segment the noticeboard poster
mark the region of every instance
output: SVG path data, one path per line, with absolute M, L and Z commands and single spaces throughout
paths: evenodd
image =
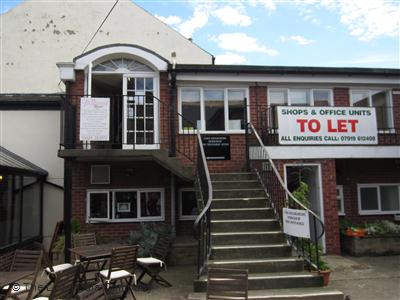
M 110 98 L 96 98 L 82 97 L 80 105 L 80 141 L 109 141 L 110 121 Z
M 202 136 L 202 141 L 206 158 L 208 160 L 230 160 L 230 137 L 228 136 Z

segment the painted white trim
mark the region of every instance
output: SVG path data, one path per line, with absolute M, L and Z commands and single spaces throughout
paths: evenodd
M 345 216 L 344 201 L 343 185 L 338 185 L 337 184 L 336 189 L 339 190 L 339 195 L 336 195 L 336 199 L 339 200 L 340 200 L 340 207 L 338 211 L 338 215 L 341 216 Z
M 233 82 L 252 83 L 256 82 L 263 83 L 299 83 L 310 84 L 314 83 L 327 84 L 345 84 L 352 85 L 356 84 L 387 85 L 400 85 L 400 78 L 386 78 L 383 76 L 358 76 L 360 75 L 347 76 L 339 75 L 341 76 L 323 75 L 314 76 L 310 75 L 274 75 L 252 74 L 214 73 L 205 73 L 201 74 L 195 73 L 187 73 L 183 74 L 177 74 L 177 81 L 199 81 L 222 82 Z
M 112 47 L 102 48 L 87 54 L 79 58 L 75 62 L 75 70 L 83 70 L 89 63 L 94 62 L 104 57 L 111 55 L 119 54 L 124 55 L 128 55 L 134 57 L 138 61 L 147 65 L 148 65 L 155 70 L 162 71 L 167 71 L 168 67 L 168 63 L 159 57 L 149 52 L 139 48 L 132 46 L 114 46 Z
M 269 102 L 271 98 L 270 92 L 275 90 L 284 90 L 286 91 L 287 99 L 287 106 L 291 106 L 291 98 L 290 94 L 291 90 L 307 90 L 310 94 L 310 101 L 309 105 L 300 105 L 303 106 L 308 106 L 313 107 L 314 105 L 314 91 L 328 91 L 329 93 L 329 106 L 334 106 L 333 94 L 333 90 L 330 86 L 329 88 L 308 86 L 293 86 L 287 87 L 289 86 L 275 85 L 269 85 L 267 91 L 267 97 L 268 105 L 271 106 L 270 102 Z M 284 103 L 280 104 L 275 104 L 274 102 L 273 106 L 285 106 L 285 104 Z
M 357 191 L 358 207 L 358 211 L 359 215 L 392 215 L 399 214 L 400 210 L 396 211 L 382 211 L 381 206 L 381 198 L 380 187 L 383 186 L 396 186 L 398 190 L 398 198 L 400 202 L 400 184 L 398 183 L 370 183 L 368 184 L 357 184 Z M 361 188 L 376 188 L 377 193 L 378 209 L 376 210 L 362 210 L 361 203 Z
M 195 189 L 193 188 L 180 188 L 178 192 L 178 198 L 179 204 L 178 202 L 179 210 L 179 220 L 187 221 L 191 221 L 196 220 L 197 216 L 198 215 L 185 215 L 185 217 L 182 213 L 182 206 L 183 208 L 182 201 L 182 192 L 192 191 L 195 192 Z
M 324 223 L 325 223 L 324 218 L 324 203 L 323 192 L 322 177 L 321 164 L 319 163 L 285 163 L 284 166 L 284 180 L 286 188 L 287 186 L 287 167 L 293 167 L 312 166 L 317 167 L 317 172 L 318 176 L 319 192 L 320 208 L 321 210 L 319 216 Z M 325 233 L 326 233 L 326 229 L 325 227 L 325 232 L 322 238 L 322 245 L 323 251 L 325 254 L 326 250 L 326 237 Z
M 135 222 L 158 221 L 165 221 L 165 188 L 125 188 L 123 189 L 107 189 L 87 190 L 86 207 L 86 223 L 131 223 Z M 115 219 L 115 192 L 136 192 L 137 210 L 137 218 Z M 89 193 L 107 193 L 108 197 L 108 216 L 110 216 L 110 192 L 113 195 L 112 199 L 111 204 L 113 208 L 112 218 L 106 218 L 108 219 L 100 218 L 94 219 L 89 217 L 90 209 Z M 157 216 L 143 217 L 140 216 L 141 209 L 140 192 L 160 192 L 161 196 L 161 207 L 160 205 L 161 212 L 161 216 Z
M 245 134 L 245 130 L 231 130 L 227 129 L 229 121 L 229 113 L 228 100 L 227 96 L 228 94 L 228 90 L 244 90 L 246 99 L 247 111 L 246 110 L 248 123 L 250 120 L 250 110 L 249 87 L 233 86 L 183 86 L 178 88 L 178 113 L 182 115 L 182 90 L 188 89 L 199 90 L 200 94 L 200 125 L 201 123 L 200 133 L 211 134 L 209 135 L 218 134 Z M 204 91 L 205 89 L 210 90 L 224 90 L 224 120 L 225 130 L 213 131 L 207 131 L 205 128 L 206 125 L 205 120 L 205 110 Z M 182 120 L 183 119 L 179 118 L 179 134 L 196 134 L 196 132 L 184 132 L 182 128 Z
M 322 146 L 265 146 L 270 154 L 272 159 L 320 159 L 327 158 L 331 159 L 348 158 L 400 158 L 400 148 L 398 145 L 388 146 L 329 146 L 320 145 Z M 254 153 L 255 156 L 258 151 L 259 153 L 258 147 L 251 147 L 250 153 Z

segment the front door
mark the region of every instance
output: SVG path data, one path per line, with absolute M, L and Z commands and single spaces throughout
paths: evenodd
M 159 101 L 157 97 L 157 81 L 154 74 L 125 74 L 123 78 L 123 93 L 124 97 L 123 122 L 123 135 L 124 149 L 159 149 L 159 128 L 158 124 L 159 116 Z

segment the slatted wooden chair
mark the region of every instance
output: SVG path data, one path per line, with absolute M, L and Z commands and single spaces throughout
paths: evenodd
M 54 300 L 63 299 L 68 300 L 73 298 L 76 294 L 77 288 L 78 277 L 81 271 L 81 265 L 78 264 L 67 269 L 57 272 L 55 276 L 54 285 L 50 293 L 49 297 L 42 297 L 34 298 L 34 300 Z M 28 298 L 27 298 L 27 300 L 32 300 Z
M 48 258 L 51 265 L 53 265 L 54 253 L 54 248 L 57 242 L 58 238 L 62 235 L 64 226 L 64 222 L 62 221 L 58 221 L 55 226 L 55 228 L 53 234 L 52 239 L 49 246 L 48 254 Z
M 136 277 L 134 273 L 136 266 L 138 250 L 138 245 L 128 246 L 113 248 L 112 253 L 110 260 L 109 269 L 103 270 L 99 272 L 99 277 L 102 282 L 108 289 L 117 287 L 117 282 L 120 281 L 120 287 L 125 287 L 120 298 L 124 300 L 129 290 L 134 300 L 136 299 L 133 292 L 132 285 L 133 281 L 136 286 Z
M 206 299 L 208 300 L 248 300 L 248 270 L 242 269 L 208 268 L 208 275 L 207 290 Z
M 105 288 L 101 282 L 77 294 L 76 298 L 78 299 L 76 300 L 106 300 L 108 299 Z
M 19 299 L 20 295 L 28 292 L 28 298 L 32 295 L 36 285 L 36 281 L 41 268 L 42 261 L 43 257 L 43 250 L 21 250 L 17 249 L 14 253 L 10 268 L 8 271 L 12 272 L 27 271 L 32 271 L 33 275 L 33 278 L 29 285 L 26 281 L 21 286 L 20 284 L 18 289 L 15 289 L 11 286 L 5 286 L 0 293 L 5 294 L 5 298 L 10 297 L 14 299 Z
M 151 256 L 143 258 L 138 258 L 138 266 L 142 271 L 138 278 L 138 283 L 140 283 L 145 289 L 149 290 L 151 287 L 154 281 L 163 286 L 170 287 L 173 285 L 160 275 L 161 270 L 167 267 L 166 266 L 165 261 L 172 242 L 170 235 L 160 235 L 151 251 Z M 143 279 L 146 274 L 151 278 L 146 284 Z

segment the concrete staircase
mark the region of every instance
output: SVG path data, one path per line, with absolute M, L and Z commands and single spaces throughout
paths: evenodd
M 251 173 L 233 173 L 229 174 L 211 174 L 214 197 L 211 209 L 211 234 L 212 244 L 211 257 L 207 265 L 212 267 L 243 268 L 249 270 L 249 299 L 263 300 L 268 299 L 297 299 L 308 299 L 343 300 L 343 294 L 339 291 L 324 287 L 322 277 L 316 273 L 305 271 L 303 265 L 303 260 L 292 254 L 292 249 L 288 244 L 279 223 L 275 218 L 273 210 L 268 201 L 264 190 L 256 175 Z M 194 281 L 194 293 L 189 295 L 189 299 L 195 300 L 204 299 L 207 285 L 207 276 L 203 276 Z

